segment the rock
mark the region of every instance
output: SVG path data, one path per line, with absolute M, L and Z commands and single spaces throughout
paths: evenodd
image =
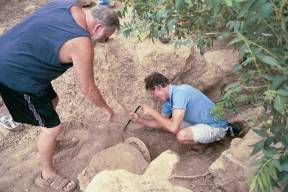
M 119 143 L 119 144 L 104 150 L 98 153 L 93 157 L 88 166 L 82 172 L 78 177 L 80 188 L 81 190 L 85 190 L 87 186 L 94 176 L 98 173 L 104 170 L 124 169 L 132 173 L 138 174 L 142 174 L 148 166 L 148 162 L 145 159 L 143 153 L 143 147 L 145 147 L 144 151 L 148 151 L 145 145 L 140 147 L 142 147 L 142 151 L 136 147 L 127 143 Z M 146 153 L 147 156 L 147 152 Z
M 219 67 L 221 71 L 225 74 L 226 73 L 231 73 L 231 72 L 233 69 L 234 65 L 238 63 L 239 55 L 238 57 L 238 52 L 231 49 L 221 49 L 223 50 L 219 50 L 209 51 L 207 52 L 203 55 L 204 59 L 208 66 L 213 67 L 213 66 L 218 67 Z
M 261 157 L 261 153 L 257 154 L 253 156 L 250 156 L 252 149 L 251 145 L 261 140 L 261 137 L 256 134 L 252 129 L 242 139 L 238 138 L 233 139 L 230 148 L 222 153 L 220 157 L 210 166 L 209 171 L 213 175 L 214 179 L 214 183 L 226 191 L 241 192 L 245 192 L 249 191 L 247 183 L 248 179 L 252 176 L 255 169 L 255 161 Z
M 170 151 L 166 151 L 161 154 L 158 158 L 154 160 L 148 168 L 144 175 L 139 175 L 133 174 L 125 170 L 104 171 L 96 175 L 88 186 L 85 192 L 115 192 L 113 191 L 122 192 L 168 192 L 191 192 L 191 191 L 182 187 L 174 186 L 168 180 L 170 176 L 174 166 L 179 160 L 178 155 Z M 160 170 L 164 171 L 164 174 L 162 176 Z
M 179 158 L 176 154 L 169 150 L 167 151 L 162 153 L 162 155 L 160 154 L 156 159 L 152 161 L 147 169 L 144 174 L 146 176 L 153 178 L 154 176 L 155 180 L 167 180 L 171 176 L 173 169 L 175 165 L 179 160 Z
M 180 72 L 174 76 L 174 81 L 180 83 L 185 83 L 190 84 L 206 94 L 209 97 L 213 100 L 216 100 L 219 96 L 223 87 L 228 84 L 230 76 L 232 76 L 233 66 L 238 63 L 238 52 L 234 51 L 231 49 L 224 49 L 213 51 L 208 51 L 202 56 L 198 50 L 193 48 L 191 54 L 187 60 L 186 64 L 182 71 L 178 71 Z

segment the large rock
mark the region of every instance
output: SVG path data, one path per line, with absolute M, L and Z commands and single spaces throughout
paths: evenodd
M 262 138 L 251 130 L 242 139 L 238 138 L 233 139 L 230 148 L 222 153 L 220 157 L 211 165 L 209 169 L 210 173 L 214 176 L 214 183 L 224 190 L 228 192 L 245 192 L 249 191 L 247 183 L 248 179 L 252 176 L 254 171 L 256 167 L 255 163 L 258 158 L 262 157 L 260 153 L 254 156 L 250 156 L 252 149 L 251 145 L 259 141 Z
M 227 85 L 233 75 L 232 73 L 234 65 L 238 63 L 239 56 L 237 52 L 230 49 L 224 49 L 208 51 L 202 56 L 198 49 L 192 49 L 191 55 L 188 58 L 184 68 L 176 74 L 173 78 L 174 82 L 191 84 L 193 86 L 204 92 L 208 96 L 214 100 L 218 98 L 223 87 Z
M 92 181 L 88 186 L 85 192 L 115 192 L 113 191 L 121 192 L 119 191 L 128 192 L 187 192 L 191 192 L 191 191 L 182 187 L 174 186 L 168 180 L 171 175 L 174 166 L 179 160 L 178 155 L 170 151 L 167 151 L 162 153 L 159 157 L 154 160 L 143 175 L 136 175 L 124 170 L 104 171 L 96 175 Z
M 106 149 L 96 154 L 92 159 L 89 164 L 82 172 L 78 177 L 80 188 L 81 190 L 85 190 L 87 186 L 96 174 L 104 170 L 124 169 L 132 173 L 141 174 L 145 171 L 148 166 L 148 161 L 150 157 L 147 157 L 147 154 L 142 153 L 149 153 L 148 149 L 144 145 L 139 139 L 136 141 L 142 145 L 140 151 L 138 146 L 134 146 L 130 143 L 126 142 L 132 139 L 128 138 L 124 143 L 120 143 L 112 147 Z M 135 141 L 138 138 L 131 138 Z

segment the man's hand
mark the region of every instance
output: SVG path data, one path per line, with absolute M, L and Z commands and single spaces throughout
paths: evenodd
M 152 114 L 155 110 L 151 107 L 147 105 L 143 105 L 142 104 L 143 114 L 148 115 L 152 115 Z
M 108 116 L 108 120 L 111 121 L 114 115 L 114 112 L 108 105 L 106 106 L 102 108 L 101 107 L 102 112 Z
M 133 112 L 130 112 L 129 114 L 131 118 L 132 121 L 136 123 L 139 123 L 140 118 L 138 114 Z

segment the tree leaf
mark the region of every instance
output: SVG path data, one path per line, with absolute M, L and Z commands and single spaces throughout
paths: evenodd
M 264 75 L 263 77 L 269 81 L 273 81 L 275 79 L 274 75 Z
M 235 44 L 241 41 L 241 38 L 239 37 L 234 38 L 231 42 L 230 40 L 229 45 Z
M 288 162 L 287 161 L 285 162 L 282 164 L 281 163 L 281 167 L 282 171 L 287 171 L 288 173 Z
M 274 100 L 274 108 L 280 113 L 284 115 L 284 113 L 285 105 L 286 105 L 288 101 L 288 97 L 285 97 L 277 95 Z
M 276 167 L 281 173 L 282 170 L 279 160 L 274 159 L 271 163 L 273 163 L 271 164 L 275 166 L 273 167 Z
M 241 63 L 241 65 L 245 66 L 244 67 L 248 64 L 250 64 L 253 60 L 253 58 L 252 57 L 248 57 L 246 60 Z
M 270 137 L 266 138 L 264 145 L 266 146 L 270 146 L 274 141 L 274 138 L 273 137 Z
M 273 66 L 279 65 L 278 64 L 277 60 L 270 56 L 266 55 L 261 55 L 263 56 L 258 57 L 260 61 L 261 61 L 266 64 Z
M 286 96 L 287 98 L 288 94 L 288 90 L 284 89 L 279 89 L 278 91 L 277 89 L 277 94 L 281 96 Z
M 264 137 L 268 137 L 269 135 L 265 130 L 253 129 L 252 129 L 254 132 L 260 136 Z
M 283 190 L 282 192 L 288 192 L 288 183 Z
M 185 6 L 185 1 L 183 0 L 176 0 L 175 3 L 176 9 L 179 11 L 183 10 L 183 9 Z
M 209 7 L 212 11 L 213 12 L 213 16 L 216 17 L 218 14 L 220 10 L 221 6 L 221 0 L 208 0 L 207 2 Z
M 261 190 L 262 191 L 264 191 L 264 188 L 263 181 L 264 183 L 263 179 L 264 181 L 263 173 L 262 171 L 259 175 L 258 179 L 258 183 Z
M 272 82 L 272 89 L 278 89 L 279 86 L 285 81 L 286 81 L 287 77 L 283 75 L 274 75 Z
M 270 147 L 265 147 L 264 145 L 263 153 L 264 153 L 266 157 L 271 158 L 275 155 L 278 154 L 278 150 L 276 148 Z
M 263 149 L 262 152 L 264 153 L 265 157 L 270 158 L 271 158 L 275 155 L 273 151 L 272 153 L 272 151 Z
M 257 178 L 254 177 L 252 181 L 251 181 L 249 185 L 250 189 L 250 191 L 254 191 L 256 189 L 257 183 Z
M 176 22 L 175 19 L 170 19 L 169 21 L 168 19 L 167 26 L 168 32 L 171 32 L 174 28 Z
M 236 64 L 233 68 L 233 72 L 237 73 L 238 72 L 242 69 L 242 66 L 240 64 Z
M 247 45 L 245 44 L 243 44 L 239 49 L 239 55 L 240 57 L 244 57 L 244 56 L 248 51 Z
M 242 8 L 240 13 L 239 16 L 239 17 L 243 17 L 245 15 L 249 12 L 249 10 L 256 1 L 257 3 L 257 0 L 248 0 L 250 1 L 246 1 L 246 5 Z
M 233 5 L 233 0 L 225 0 L 225 4 L 230 7 Z
M 271 14 L 273 10 L 272 11 L 272 7 L 271 3 L 264 3 L 266 4 L 262 4 L 260 10 L 259 14 L 262 18 L 266 18 L 267 17 Z
M 288 135 L 284 135 L 283 138 L 283 143 L 286 149 L 288 149 Z
M 250 146 L 254 147 L 253 148 L 253 150 L 251 154 L 252 155 L 253 155 L 257 153 L 261 150 L 263 149 L 265 141 L 265 139 L 262 140 Z

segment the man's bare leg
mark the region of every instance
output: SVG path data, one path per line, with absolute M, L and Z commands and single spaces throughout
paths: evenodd
M 52 100 L 52 104 L 55 111 L 57 107 L 59 102 L 59 97 L 57 96 Z
M 77 184 L 72 180 L 60 174 L 57 174 L 55 169 L 53 165 L 53 157 L 56 139 L 57 137 L 60 133 L 62 129 L 62 128 L 61 124 L 53 128 L 42 128 L 38 141 L 38 149 L 40 156 L 40 160 L 42 168 L 42 176 L 46 183 L 45 185 L 50 185 L 51 188 L 59 190 L 60 189 L 64 191 L 70 192 L 74 190 L 77 186 Z M 49 183 L 48 179 L 50 179 Z
M 176 136 L 179 143 L 184 144 L 188 144 L 192 145 L 193 148 L 200 152 L 204 151 L 206 149 L 207 145 L 203 144 L 200 144 L 194 141 L 193 138 L 193 134 L 191 128 L 187 127 L 189 128 L 184 128 L 179 131 Z
M 62 130 L 63 129 L 61 124 L 53 128 L 46 128 L 42 127 L 41 130 L 38 141 L 38 145 L 37 145 L 40 156 L 40 160 L 42 168 L 42 175 L 44 179 L 46 179 L 56 174 L 56 172 L 53 165 L 53 157 L 56 139 Z

